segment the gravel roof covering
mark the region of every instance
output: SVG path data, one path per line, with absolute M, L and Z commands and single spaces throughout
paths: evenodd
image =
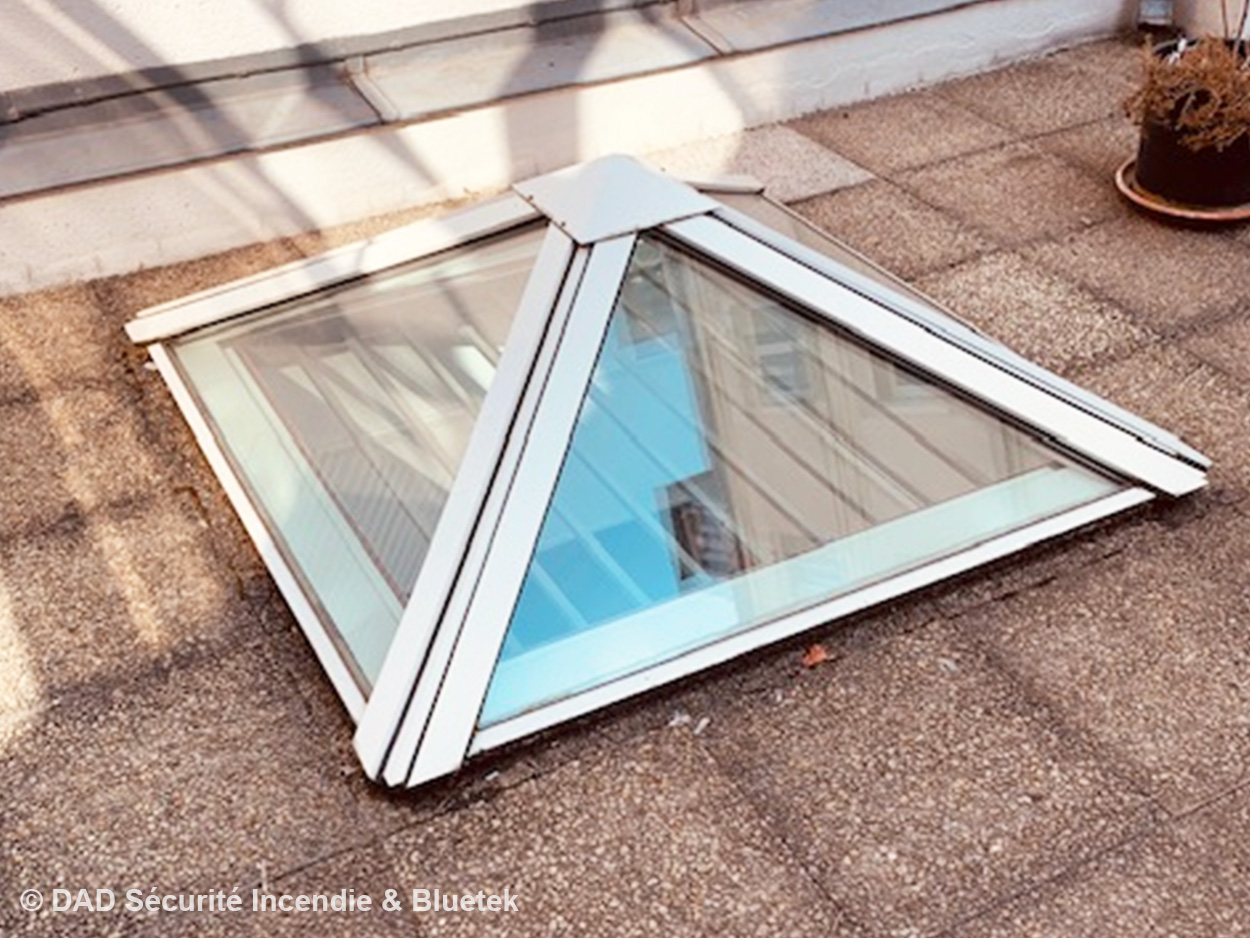
M 1245 497 L 1250 481 L 1250 229 L 1177 229 L 1140 216 L 1116 197 L 1107 174 L 1126 138 L 1116 109 L 1137 54 L 1130 42 L 1108 41 L 947 85 L 716 141 L 672 161 L 748 170 L 779 187 L 800 212 L 909 279 L 993 336 L 1183 437 L 1215 460 L 1209 489 L 1177 503 L 1160 504 L 658 692 L 474 764 L 456 778 L 410 793 L 388 792 L 365 780 L 350 748 L 351 724 L 206 466 L 162 382 L 121 328 L 141 308 L 399 223 L 399 218 L 0 302 L 0 935 L 451 935 L 979 936 L 1236 935 L 1250 928 L 1250 515 Z M 355 890 L 382 902 L 385 889 L 512 890 L 518 914 L 182 914 L 24 912 L 20 891 L 61 887 L 223 892 L 295 892 Z M 798 659 L 818 639 L 831 660 L 807 670 Z

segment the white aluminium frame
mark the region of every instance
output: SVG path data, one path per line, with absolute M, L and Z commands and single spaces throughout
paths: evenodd
M 236 476 L 166 349 L 156 343 L 153 356 L 234 505 L 358 726 L 354 742 L 367 774 L 390 785 L 415 785 L 452 772 L 473 755 L 950 576 L 1164 494 L 1179 496 L 1203 486 L 1209 461 L 1170 434 L 1060 379 L 910 296 L 846 268 L 708 197 L 622 158 L 610 158 L 517 186 L 516 194 L 437 224 L 428 223 L 152 311 L 127 327 L 135 341 L 162 341 L 199 326 L 452 247 L 543 217 L 551 223 L 422 569 L 372 692 L 365 698 Z M 1129 484 L 1116 493 L 770 621 L 481 729 L 479 716 L 638 234 L 653 229 L 683 248 L 755 283 L 1001 413 Z
M 524 497 L 511 504 L 492 533 L 478 532 L 493 541 L 482 564 L 481 582 L 490 584 L 469 596 L 454 652 L 426 721 L 424 735 L 406 737 L 417 747 L 399 746 L 382 777 L 387 783 L 415 785 L 455 770 L 467 755 L 490 749 L 730 659 L 745 652 L 938 581 L 1146 501 L 1159 492 L 1178 496 L 1206 484 L 1202 468 L 1159 449 L 1158 445 L 986 359 L 984 352 L 961 347 L 906 316 L 884 314 L 880 305 L 710 213 L 669 222 L 658 229 L 688 249 L 742 275 L 895 356 L 1030 426 L 1035 432 L 1125 478 L 1143 483 L 907 571 L 903 574 L 827 600 L 593 688 L 535 708 L 480 730 L 477 720 L 562 464 L 605 332 L 633 239 L 616 238 L 593 246 L 595 264 L 604 250 L 614 252 L 602 268 L 613 276 L 585 278 L 573 303 L 574 310 L 514 478 Z

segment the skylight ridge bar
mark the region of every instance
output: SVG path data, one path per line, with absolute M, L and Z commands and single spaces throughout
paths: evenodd
M 1171 495 L 1181 495 L 1206 485 L 1205 474 L 1190 462 L 1155 445 L 1099 413 L 1002 366 L 1001 362 L 955 341 L 907 315 L 882 316 L 880 302 L 870 300 L 830 276 L 799 261 L 713 217 L 705 216 L 665 224 L 662 229 L 683 244 L 750 278 L 859 336 L 867 345 L 883 348 L 887 353 L 999 409 L 1127 477 L 1139 479 Z
M 369 775 L 376 778 L 386 765 L 416 695 L 419 678 L 426 667 L 436 629 L 450 598 L 514 425 L 519 418 L 517 409 L 538 364 L 552 321 L 552 309 L 571 281 L 580 277 L 580 255 L 571 239 L 549 225 L 513 321 L 491 388 L 484 401 L 410 599 L 402 615 L 386 659 L 355 734 L 354 745 Z
M 378 777 L 388 785 L 408 784 L 422 747 L 431 716 L 459 640 L 467 608 L 481 579 L 481 572 L 510 493 L 520 455 L 532 431 L 533 421 L 574 301 L 589 264 L 590 250 L 577 245 L 554 225 L 547 230 L 550 236 L 564 238 L 572 254 L 558 287 L 543 307 L 534 306 L 543 327 L 523 385 L 518 389 L 507 414 L 508 424 L 486 491 L 481 493 L 454 577 L 443 600 L 438 627 L 431 640 L 421 672 L 410 692 L 410 700 Z
M 712 215 L 747 236 L 768 245 L 801 264 L 842 283 L 856 293 L 883 305 L 921 327 L 1032 384 L 1136 436 L 1143 442 L 1203 469 L 1210 468 L 1211 460 L 1165 429 L 1089 392 L 1064 378 L 1044 369 L 988 336 L 953 313 L 942 308 L 940 320 L 904 291 L 912 289 L 901 282 L 898 290 L 890 290 L 861 273 L 834 261 L 816 249 L 781 234 L 731 206 L 720 206 Z M 785 205 L 769 202 L 792 217 L 796 223 L 824 235 Z M 890 281 L 898 279 L 870 260 L 856 255 Z
M 461 634 L 466 610 L 480 582 L 482 570 L 512 488 L 520 455 L 529 437 L 536 412 L 581 282 L 589 264 L 590 250 L 575 244 L 554 224 L 547 229 L 549 237 L 564 237 L 573 254 L 557 288 L 544 307 L 534 306 L 535 315 L 541 316 L 543 326 L 523 384 L 510 396 L 512 408 L 507 414 L 508 423 L 488 484 L 477 504 L 455 574 L 442 601 L 437 627 L 431 638 L 421 672 L 410 689 L 410 698 L 378 776 L 386 785 L 407 785 L 424 744 L 425 735 Z
M 569 441 L 581 407 L 637 238 L 630 234 L 595 243 L 567 316 L 566 324 L 546 379 L 508 487 L 514 492 L 525 492 L 524 499 L 513 499 L 500 514 L 471 596 L 466 596 L 465 615 L 416 758 L 407 781 L 410 786 L 455 770 L 463 762 L 473 736 L 494 668 L 482 664 L 497 661 L 564 462 Z M 489 582 L 489 590 L 476 586 Z

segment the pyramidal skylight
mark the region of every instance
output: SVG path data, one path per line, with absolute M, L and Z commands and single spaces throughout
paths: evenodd
M 1057 378 L 938 311 L 907 288 L 742 185 L 696 189 L 615 156 L 538 178 L 498 200 L 146 312 L 128 326 L 132 339 L 147 344 L 212 465 L 357 724 L 356 748 L 369 775 L 393 785 L 414 785 L 452 772 L 472 755 L 1007 554 L 1161 495 L 1178 496 L 1203 486 L 1209 461 L 1167 433 Z

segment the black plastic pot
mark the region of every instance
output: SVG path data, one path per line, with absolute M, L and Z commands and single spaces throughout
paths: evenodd
M 1135 172 L 1137 186 L 1156 197 L 1186 205 L 1217 208 L 1250 204 L 1250 134 L 1244 134 L 1224 149 L 1208 148 L 1192 150 L 1181 141 L 1181 133 L 1170 123 L 1147 120 L 1142 127 Z M 1167 43 L 1155 49 L 1157 55 L 1166 55 L 1175 49 L 1175 43 Z
M 1250 135 L 1244 135 L 1223 151 L 1214 148 L 1191 150 L 1180 141 L 1180 134 L 1173 126 L 1147 121 L 1142 128 L 1135 170 L 1137 186 L 1154 195 L 1178 203 L 1203 207 L 1228 207 L 1250 203 Z

